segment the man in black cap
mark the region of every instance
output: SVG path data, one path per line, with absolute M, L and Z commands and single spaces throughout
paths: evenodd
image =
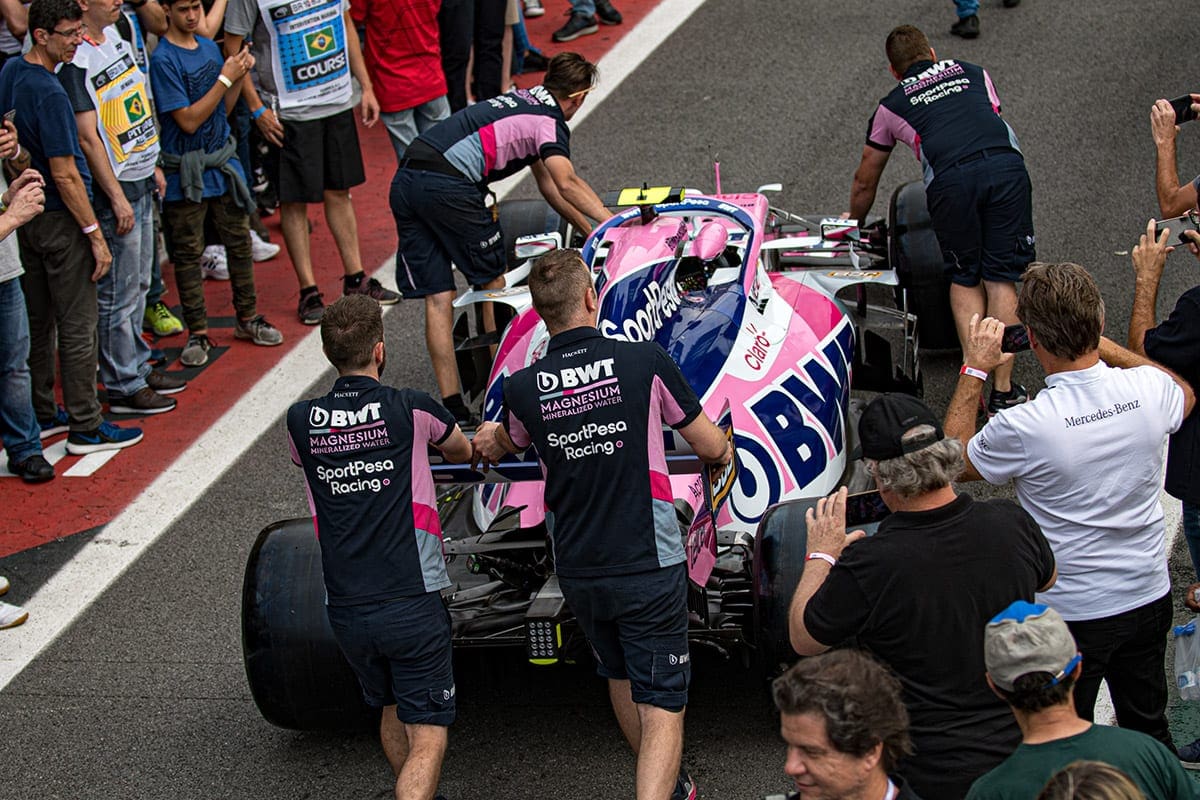
M 861 531 L 846 534 L 846 488 L 820 500 L 807 514 L 807 562 L 790 608 L 790 642 L 800 655 L 815 655 L 852 638 L 895 671 L 904 689 L 915 755 L 902 761 L 897 771 L 924 800 L 962 798 L 973 781 L 1003 760 L 1020 742 L 1020 733 L 1005 704 L 990 691 L 984 678 L 983 631 L 986 622 L 1016 599 L 1032 600 L 1036 592 L 1052 585 L 1056 577 L 1053 553 L 1032 517 L 1013 502 L 1001 499 L 979 501 L 955 492 L 952 482 L 964 468 L 961 442 L 944 436 L 939 420 L 922 402 L 907 395 L 887 394 L 869 404 L 858 423 L 862 454 L 890 514 L 868 540 Z

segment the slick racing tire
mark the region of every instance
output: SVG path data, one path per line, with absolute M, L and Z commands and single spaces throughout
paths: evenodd
M 891 233 L 889 245 L 889 259 L 899 278 L 896 300 L 898 307 L 902 307 L 903 293 L 907 293 L 908 311 L 916 315 L 920 346 L 929 350 L 954 349 L 960 347 L 949 300 L 950 280 L 944 276 L 944 261 L 940 245 L 933 230 L 924 187 L 920 181 L 902 184 L 894 193 L 889 204 L 888 229 Z
M 817 498 L 784 502 L 769 508 L 760 521 L 754 544 L 753 611 L 755 647 L 760 668 L 771 678 L 798 657 L 791 646 L 788 629 L 788 614 L 791 601 L 803 571 L 807 552 L 807 531 L 805 512 L 816 505 Z
M 359 684 L 335 641 L 327 619 L 321 557 L 311 518 L 280 521 L 262 530 L 251 551 L 244 576 L 242 611 L 242 635 L 244 664 L 252 696 L 263 717 L 273 725 L 294 730 L 357 730 L 377 726 L 380 713 L 363 702 Z
M 520 263 L 515 254 L 514 246 L 517 239 L 525 235 L 548 233 L 557 231 L 563 238 L 563 247 L 569 247 L 570 243 L 567 238 L 568 223 L 544 199 L 529 199 L 505 200 L 499 204 L 499 222 L 502 233 L 508 269 L 516 268 Z

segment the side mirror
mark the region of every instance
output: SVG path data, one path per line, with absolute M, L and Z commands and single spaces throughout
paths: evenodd
M 560 234 L 556 231 L 554 232 L 528 235 L 517 238 L 514 244 L 514 252 L 518 260 L 527 260 L 535 258 L 562 247 L 562 239 Z

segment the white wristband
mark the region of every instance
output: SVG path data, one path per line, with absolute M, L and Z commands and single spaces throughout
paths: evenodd
M 960 370 L 960 374 L 976 378 L 982 381 L 986 382 L 988 378 L 988 372 L 974 368 L 964 364 Z
M 18 147 L 16 151 L 13 155 L 8 158 L 9 161 L 15 161 L 21 157 L 22 151 L 21 145 L 18 142 Z
M 85 235 L 89 235 L 100 228 L 97 222 L 94 222 L 86 226 L 81 226 L 81 232 Z
M 821 560 L 827 562 L 832 568 L 836 563 L 836 558 L 829 554 L 822 552 L 812 552 L 806 557 L 806 561 L 817 560 Z
M 224 85 L 228 89 L 232 88 L 234 82 L 224 74 L 218 74 L 218 81 Z

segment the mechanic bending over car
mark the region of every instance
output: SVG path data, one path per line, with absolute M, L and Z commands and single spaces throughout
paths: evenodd
M 871 118 L 861 160 L 853 178 L 849 216 L 863 224 L 875 198 L 878 184 L 894 145 L 900 141 L 912 148 L 922 166 L 930 219 L 943 253 L 945 274 L 951 283 L 950 302 L 960 342 L 964 347 L 972 314 L 991 315 L 1008 324 L 1016 323 L 1016 282 L 1036 256 L 1030 180 L 1013 129 L 1000 117 L 1000 102 L 988 72 L 977 65 L 951 59 L 939 61 L 925 34 L 910 24 L 893 28 L 885 41 L 890 72 L 901 83 L 882 99 Z M 1028 391 L 1011 381 L 1012 365 L 1009 361 L 997 369 L 986 408 L 988 414 L 1027 401 Z
M 606 338 L 596 329 L 598 302 L 590 271 L 576 250 L 565 249 L 545 254 L 534 263 L 528 280 L 534 306 L 552 334 L 545 357 L 504 381 L 504 423 L 483 423 L 474 437 L 474 462 L 492 463 L 535 444 L 546 474 L 545 502 L 556 570 L 563 595 L 596 655 L 599 675 L 609 680 L 609 694 L 619 725 L 637 757 L 636 796 L 640 800 L 692 800 L 697 788 L 680 764 L 690 669 L 685 555 L 669 482 L 662 438 L 663 422 L 676 429 L 706 464 L 728 464 L 733 453 L 724 433 L 710 421 L 676 364 L 657 343 L 629 343 Z M 570 410 L 540 400 L 560 395 L 562 385 L 574 385 Z
M 461 424 L 475 423 L 461 396 L 452 335 L 452 304 L 455 294 L 452 263 L 473 287 L 491 289 L 503 287 L 506 254 L 496 206 L 487 207 L 488 185 L 530 166 L 543 198 L 579 232 L 591 232 L 592 223 L 609 217 L 608 211 L 590 186 L 576 174 L 571 161 L 568 123 L 581 106 L 597 80 L 597 68 L 577 53 L 560 53 L 550 60 L 542 85 L 505 94 L 463 109 L 422 134 L 410 144 L 391 185 L 390 200 L 399 238 L 396 268 L 397 285 L 405 299 L 425 298 L 425 339 L 443 402 Z M 484 304 L 484 327 L 495 328 L 491 304 Z
M 895 768 L 924 800 L 960 800 L 975 779 L 1004 760 L 1020 742 L 1020 732 L 1005 703 L 991 692 L 984 681 L 983 638 L 986 622 L 1016 599 L 1029 600 L 1055 582 L 1055 562 L 1050 546 L 1031 515 L 1008 499 L 975 500 L 967 493 L 956 494 L 952 483 L 963 469 L 963 444 L 945 435 L 937 418 L 920 400 L 904 394 L 885 394 L 868 404 L 858 426 L 863 459 L 891 513 L 867 539 L 862 532 L 846 533 L 846 488 L 820 501 L 806 513 L 808 556 L 788 614 L 790 639 L 799 655 L 816 655 L 853 638 L 894 670 L 902 685 L 915 752 Z
M 1173 748 L 1165 712 L 1169 696 L 1163 667 L 1172 614 L 1164 516 L 1161 500 L 1164 444 L 1195 406 L 1193 390 L 1183 379 L 1103 337 L 1104 305 L 1098 286 L 1083 267 L 1072 263 L 1031 265 L 1022 284 L 1017 313 L 1028 332 L 1031 349 L 1046 373 L 1047 388 L 1029 403 L 1000 412 L 976 434 L 975 409 L 986 374 L 1013 357 L 1000 351 L 1004 324 L 994 319 L 972 319 L 961 376 L 946 415 L 945 431 L 966 445 L 966 468 L 960 480 L 984 480 L 997 485 L 1013 481 L 1018 500 L 1037 521 L 1055 553 L 1060 579 L 1037 600 L 1054 608 L 1066 620 L 1084 658 L 1074 697 L 1080 717 L 1091 722 L 1101 679 L 1107 679 L 1118 725 L 1145 733 Z M 1144 235 L 1132 257 L 1159 256 L 1167 241 Z
M 358 678 L 366 704 L 382 708 L 380 735 L 385 754 L 396 776 L 396 800 L 430 800 L 434 797 L 447 744 L 447 728 L 455 718 L 455 688 L 451 663 L 451 624 L 439 591 L 451 585 L 445 569 L 435 494 L 428 463 L 427 444 L 439 448 L 450 461 L 463 462 L 470 458 L 471 445 L 447 411 L 424 392 L 388 387 L 379 382 L 387 359 L 379 302 L 364 294 L 344 296 L 329 306 L 321 319 L 322 349 L 339 374 L 329 394 L 292 405 L 286 418 L 292 460 L 303 468 L 321 549 L 328 617 L 335 639 Z

